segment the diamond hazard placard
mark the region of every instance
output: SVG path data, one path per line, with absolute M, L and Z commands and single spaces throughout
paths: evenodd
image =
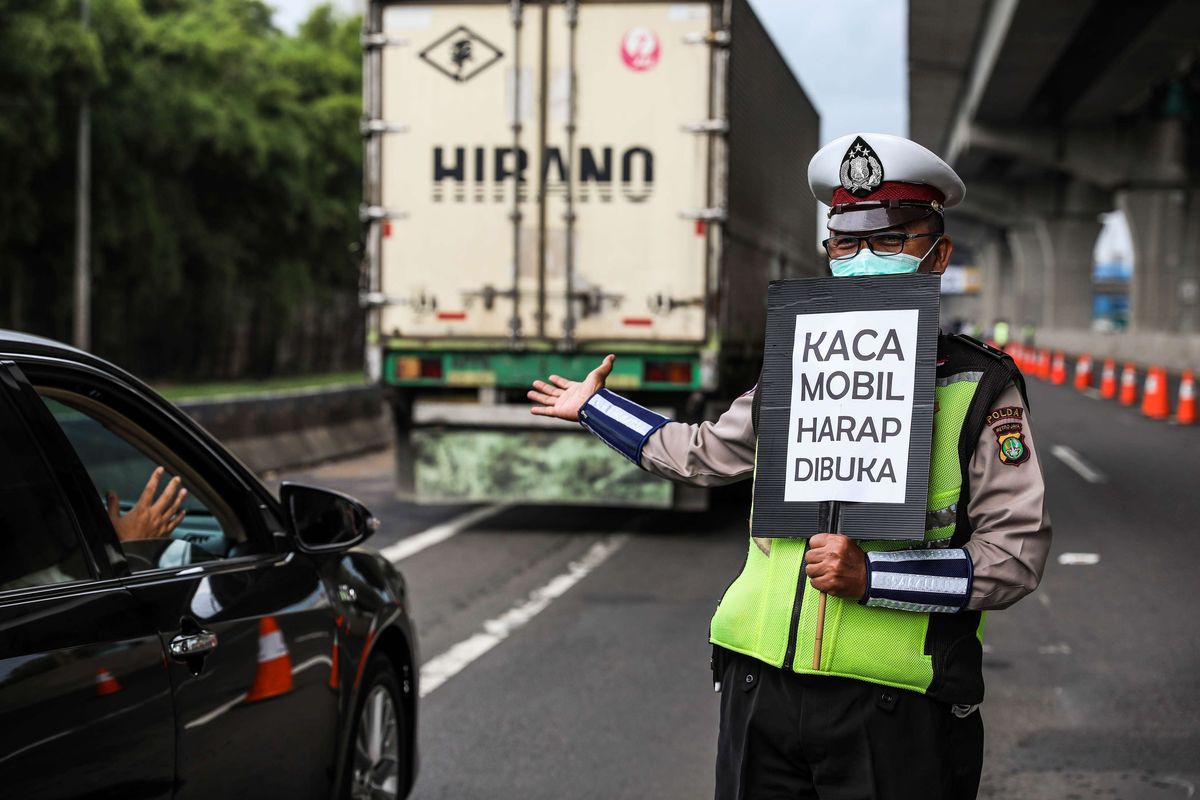
M 443 74 L 458 82 L 466 82 L 500 60 L 504 54 L 500 49 L 466 27 L 461 25 L 448 32 L 421 51 L 419 57 Z

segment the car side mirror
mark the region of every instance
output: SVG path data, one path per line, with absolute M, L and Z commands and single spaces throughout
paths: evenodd
M 353 498 L 330 490 L 285 481 L 280 486 L 280 496 L 287 525 L 300 550 L 311 553 L 334 552 L 348 549 L 362 542 L 379 527 L 379 522 L 366 507 Z

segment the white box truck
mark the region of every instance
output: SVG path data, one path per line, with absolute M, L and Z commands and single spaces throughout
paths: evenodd
M 397 426 L 400 491 L 426 502 L 501 500 L 536 503 L 695 507 L 703 498 L 645 475 L 574 425 L 530 416 L 525 393 L 533 379 L 553 374 L 581 378 L 609 351 L 619 355 L 608 386 L 679 419 L 699 420 L 754 384 L 760 365 L 768 281 L 820 273 L 815 204 L 806 185 L 806 164 L 818 145 L 819 117 L 746 0 L 679 2 L 601 0 L 368 2 L 364 24 L 364 304 L 368 309 L 367 362 L 374 377 L 388 387 Z

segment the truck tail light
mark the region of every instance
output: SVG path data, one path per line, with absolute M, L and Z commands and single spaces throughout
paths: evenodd
M 427 379 L 441 379 L 443 375 L 442 359 L 438 358 L 422 358 L 420 361 L 420 377 Z
M 413 356 L 403 356 L 396 359 L 395 374 L 396 378 L 408 380 L 419 379 L 439 379 L 443 378 L 442 360 L 436 357 L 430 358 L 424 358 Z
M 647 361 L 644 365 L 644 373 L 643 380 L 647 383 L 664 383 L 690 385 L 693 380 L 693 365 L 689 362 L 661 361 Z

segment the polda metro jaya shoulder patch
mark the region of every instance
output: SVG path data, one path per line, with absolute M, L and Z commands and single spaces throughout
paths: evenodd
M 994 409 L 986 416 L 986 424 L 990 426 L 994 426 L 1001 422 L 1008 421 L 1019 421 L 1023 419 L 1024 408 L 1016 406 L 1009 406 Z
M 998 439 L 998 457 L 1002 464 L 1017 466 L 1028 460 L 1030 453 L 1029 449 L 1023 438 L 1022 424 L 1018 422 L 1006 422 L 996 426 L 993 430 Z

